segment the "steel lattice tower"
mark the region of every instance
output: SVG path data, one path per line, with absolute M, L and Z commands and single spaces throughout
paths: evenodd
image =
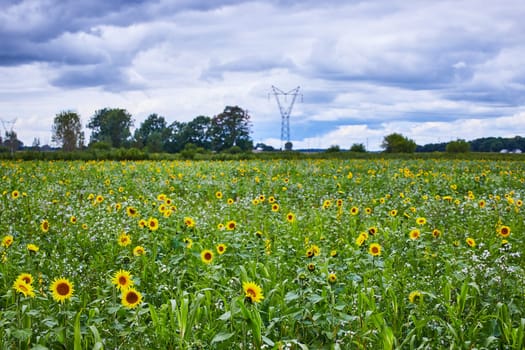
M 288 143 L 290 142 L 290 128 L 289 121 L 292 109 L 298 95 L 300 95 L 299 92 L 300 87 L 299 86 L 287 92 L 285 92 L 276 87 L 272 85 L 272 90 L 278 106 L 281 116 L 281 143 L 285 142 Z M 286 109 L 281 102 L 279 96 L 284 96 L 285 101 L 287 96 L 292 96 L 291 102 Z

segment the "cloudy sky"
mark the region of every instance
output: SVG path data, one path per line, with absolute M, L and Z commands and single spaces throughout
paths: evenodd
M 385 135 L 398 132 L 422 144 L 492 136 L 512 137 L 525 134 L 525 7 L 523 0 L 484 1 L 480 0 L 397 0 L 347 1 L 277 0 L 261 1 L 223 0 L 159 0 L 155 1 L 93 0 L 0 0 L 0 120 L 17 120 L 13 128 L 25 145 L 31 145 L 36 136 L 42 144 L 51 143 L 51 128 L 55 114 L 65 110 L 78 111 L 85 126 L 96 110 L 106 107 L 123 108 L 132 114 L 137 128 L 149 114 L 157 113 L 169 121 L 188 121 L 199 115 L 215 116 L 228 105 L 239 105 L 252 116 L 254 141 L 280 147 L 281 117 L 271 85 L 286 93 L 299 86 L 301 95 L 294 104 L 290 119 L 290 136 L 295 148 L 339 146 L 346 149 L 355 143 L 363 143 L 370 150 L 378 150 Z M 293 99 L 280 95 L 282 104 L 286 108 Z

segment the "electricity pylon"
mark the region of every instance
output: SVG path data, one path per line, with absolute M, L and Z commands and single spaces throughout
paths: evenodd
M 281 149 L 283 142 L 290 143 L 290 128 L 289 121 L 293 106 L 299 93 L 300 86 L 287 92 L 285 92 L 276 87 L 272 85 L 272 90 L 276 100 L 281 116 Z M 290 103 L 287 108 L 284 107 L 280 100 L 279 96 L 284 96 L 285 102 L 287 96 L 292 96 L 291 103 Z

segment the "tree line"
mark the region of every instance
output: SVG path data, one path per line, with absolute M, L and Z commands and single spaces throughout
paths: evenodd
M 121 108 L 104 108 L 96 111 L 86 126 L 91 132 L 87 148 L 104 150 L 115 149 L 136 149 L 148 153 L 179 153 L 184 151 L 199 152 L 209 151 L 238 153 L 251 151 L 254 147 L 253 141 L 250 136 L 252 126 L 248 112 L 238 106 L 226 106 L 222 112 L 212 117 L 200 115 L 188 122 L 174 121 L 170 123 L 163 117 L 152 113 L 132 132 L 134 121 L 130 113 Z M 420 145 L 399 133 L 393 133 L 384 137 L 381 146 L 385 153 L 444 152 L 450 153 L 491 152 L 525 150 L 525 138 L 518 136 L 511 138 L 492 137 L 480 138 L 470 141 L 459 139 L 451 142 Z M 73 111 L 62 111 L 55 116 L 52 127 L 52 140 L 65 152 L 86 149 L 86 141 L 82 126 L 80 115 Z M 5 138 L 0 137 L 0 152 L 9 150 L 13 152 L 22 148 L 24 144 L 17 139 L 16 133 L 12 130 L 5 133 Z M 354 144 L 349 150 L 353 152 L 366 152 L 364 144 Z M 258 142 L 255 148 L 265 151 L 274 151 L 273 147 Z M 342 151 L 339 146 L 333 145 L 325 151 L 330 153 Z M 40 149 L 40 142 L 36 137 L 30 149 Z M 284 149 L 292 150 L 291 144 Z
M 149 115 L 132 134 L 131 130 L 134 126 L 134 121 L 130 113 L 124 109 L 116 108 L 104 108 L 96 111 L 86 126 L 91 132 L 87 147 L 94 149 L 135 148 L 150 153 L 178 153 L 187 148 L 219 152 L 228 151 L 250 151 L 253 147 L 253 142 L 250 136 L 251 132 L 251 125 L 249 113 L 238 106 L 226 106 L 222 112 L 215 116 L 211 117 L 201 115 L 188 122 L 175 121 L 170 123 L 162 116 L 155 114 Z M 52 127 L 52 141 L 58 145 L 63 151 L 69 152 L 86 148 L 86 142 L 80 115 L 73 111 L 62 111 L 55 116 Z M 0 137 L 0 143 L 10 148 L 19 149 L 23 144 L 16 139 L 16 134 L 12 131 L 3 142 Z M 39 141 L 35 139 L 33 146 L 39 146 Z

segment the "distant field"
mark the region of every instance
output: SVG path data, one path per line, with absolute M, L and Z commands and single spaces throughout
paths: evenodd
M 524 231 L 525 162 L 496 160 L 377 159 L 341 160 L 149 161 L 124 162 L 0 161 L 0 225 L 2 240 L 0 251 L 0 349 L 389 349 L 393 348 L 520 349 L 525 347 L 525 243 Z

